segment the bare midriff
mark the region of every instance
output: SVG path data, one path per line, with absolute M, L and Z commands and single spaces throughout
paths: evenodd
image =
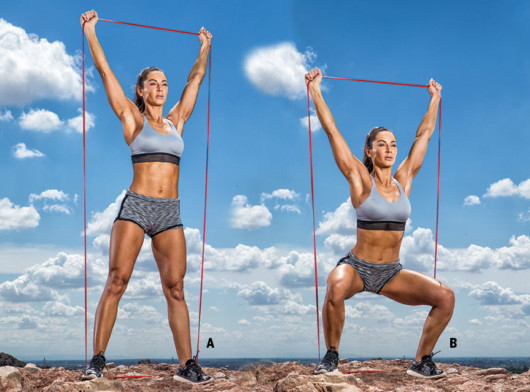
M 178 198 L 179 166 L 172 163 L 164 162 L 145 162 L 133 164 L 133 169 L 134 173 L 133 180 L 130 186 L 130 191 L 140 194 L 157 198 Z
M 399 254 L 402 240 L 404 235 L 404 231 L 367 230 L 357 228 L 357 243 L 351 250 L 354 256 L 363 260 L 375 263 L 388 263 L 397 261 L 399 258 Z

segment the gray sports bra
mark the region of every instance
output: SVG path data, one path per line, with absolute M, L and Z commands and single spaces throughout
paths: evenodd
M 141 131 L 129 145 L 133 164 L 145 162 L 167 162 L 179 165 L 180 160 L 184 147 L 183 139 L 171 121 L 167 119 L 172 131 L 168 134 L 161 134 L 152 128 L 143 113 L 144 121 L 144 125 Z
M 400 198 L 394 202 L 390 202 L 381 196 L 377 190 L 374 178 L 371 175 L 372 181 L 372 186 L 370 195 L 363 203 L 356 208 L 357 220 L 357 227 L 362 229 L 371 230 L 379 230 L 404 231 L 407 219 L 410 216 L 411 208 L 410 202 L 404 191 L 398 181 L 394 179 L 400 192 Z

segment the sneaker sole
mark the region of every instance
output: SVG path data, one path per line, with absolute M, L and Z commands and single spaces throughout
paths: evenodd
M 324 369 L 316 370 L 312 373 L 315 374 L 321 374 L 332 373 L 336 372 L 340 373 L 337 368 L 336 368 L 331 371 L 326 370 Z
M 174 375 L 173 378 L 176 381 L 187 383 L 195 385 L 204 384 L 215 381 L 214 380 L 212 376 L 209 380 L 204 381 L 194 382 L 182 377 L 178 376 L 179 375 Z
M 409 369 L 408 371 L 407 369 L 407 374 L 417 377 L 425 379 L 437 379 L 442 378 L 446 376 L 446 373 L 443 373 L 439 375 L 430 376 L 426 376 Z
M 101 376 L 102 377 L 98 377 L 95 375 L 82 375 L 81 380 L 85 381 L 90 380 L 92 380 L 103 377 Z

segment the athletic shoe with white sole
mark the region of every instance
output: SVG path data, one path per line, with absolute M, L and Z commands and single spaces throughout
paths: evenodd
M 338 352 L 332 349 L 329 349 L 320 363 L 316 368 L 314 372 L 314 374 L 320 374 L 334 371 L 337 367 L 338 363 Z
M 105 366 L 106 359 L 102 354 L 98 354 L 93 356 L 88 366 L 83 373 L 82 380 L 89 380 L 102 377 L 102 372 Z
M 435 379 L 440 378 L 446 376 L 446 373 L 438 369 L 432 360 L 432 354 L 430 355 L 424 355 L 420 362 L 413 361 L 413 362 L 407 371 L 407 374 L 418 377 L 428 379 Z
M 199 365 L 193 359 L 189 359 L 186 363 L 186 367 L 179 366 L 173 378 L 178 381 L 195 384 L 201 384 L 213 381 L 212 377 L 208 376 L 204 373 Z

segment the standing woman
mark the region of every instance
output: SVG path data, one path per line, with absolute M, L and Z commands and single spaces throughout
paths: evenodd
M 153 254 L 159 269 L 163 290 L 168 306 L 168 319 L 180 364 L 174 378 L 181 381 L 203 383 L 211 380 L 192 358 L 189 317 L 184 295 L 184 277 L 186 269 L 186 244 L 180 216 L 178 195 L 179 163 L 183 148 L 182 134 L 184 125 L 193 111 L 201 83 L 205 75 L 212 35 L 202 27 L 199 33 L 200 47 L 198 58 L 192 68 L 180 100 L 164 119 L 163 106 L 168 96 L 168 86 L 165 74 L 155 67 L 144 69 L 137 78 L 135 103 L 128 99 L 110 67 L 96 36 L 95 27 L 98 20 L 98 14 L 93 10 L 82 14 L 81 19 L 94 63 L 102 79 L 109 103 L 121 122 L 125 140 L 131 151 L 133 166 L 133 180 L 122 202 L 120 210 L 112 228 L 110 242 L 108 278 L 96 311 L 93 343 L 94 355 L 83 375 L 83 380 L 101 377 L 105 362 L 104 354 L 116 319 L 119 301 L 127 286 L 146 234 L 150 236 Z
M 398 258 L 407 219 L 410 214 L 409 196 L 413 179 L 422 165 L 429 141 L 434 131 L 442 86 L 433 80 L 429 81 L 428 90 L 431 96 L 428 109 L 416 132 L 416 137 L 408 154 L 392 177 L 392 168 L 396 158 L 397 148 L 394 133 L 383 127 L 374 128 L 368 133 L 365 144 L 363 162 L 359 161 L 351 152 L 345 140 L 338 130 L 331 113 L 324 100 L 320 88 L 322 77 L 321 71 L 316 68 L 306 74 L 305 79 L 311 93 L 319 120 L 328 137 L 336 163 L 349 183 L 351 201 L 357 216 L 357 242 L 346 256 L 342 258 L 328 276 L 326 297 L 322 309 L 323 323 L 327 352 L 322 361 L 316 368 L 315 373 L 323 373 L 335 370 L 338 362 L 338 350 L 345 319 L 345 300 L 362 291 L 367 291 L 383 295 L 395 301 L 408 305 L 428 305 L 433 306 L 426 320 L 415 358 L 407 373 L 416 376 L 426 378 L 436 378 L 444 375 L 432 361 L 432 352 L 438 339 L 452 317 L 454 305 L 454 294 L 448 286 L 426 275 L 402 268 Z

